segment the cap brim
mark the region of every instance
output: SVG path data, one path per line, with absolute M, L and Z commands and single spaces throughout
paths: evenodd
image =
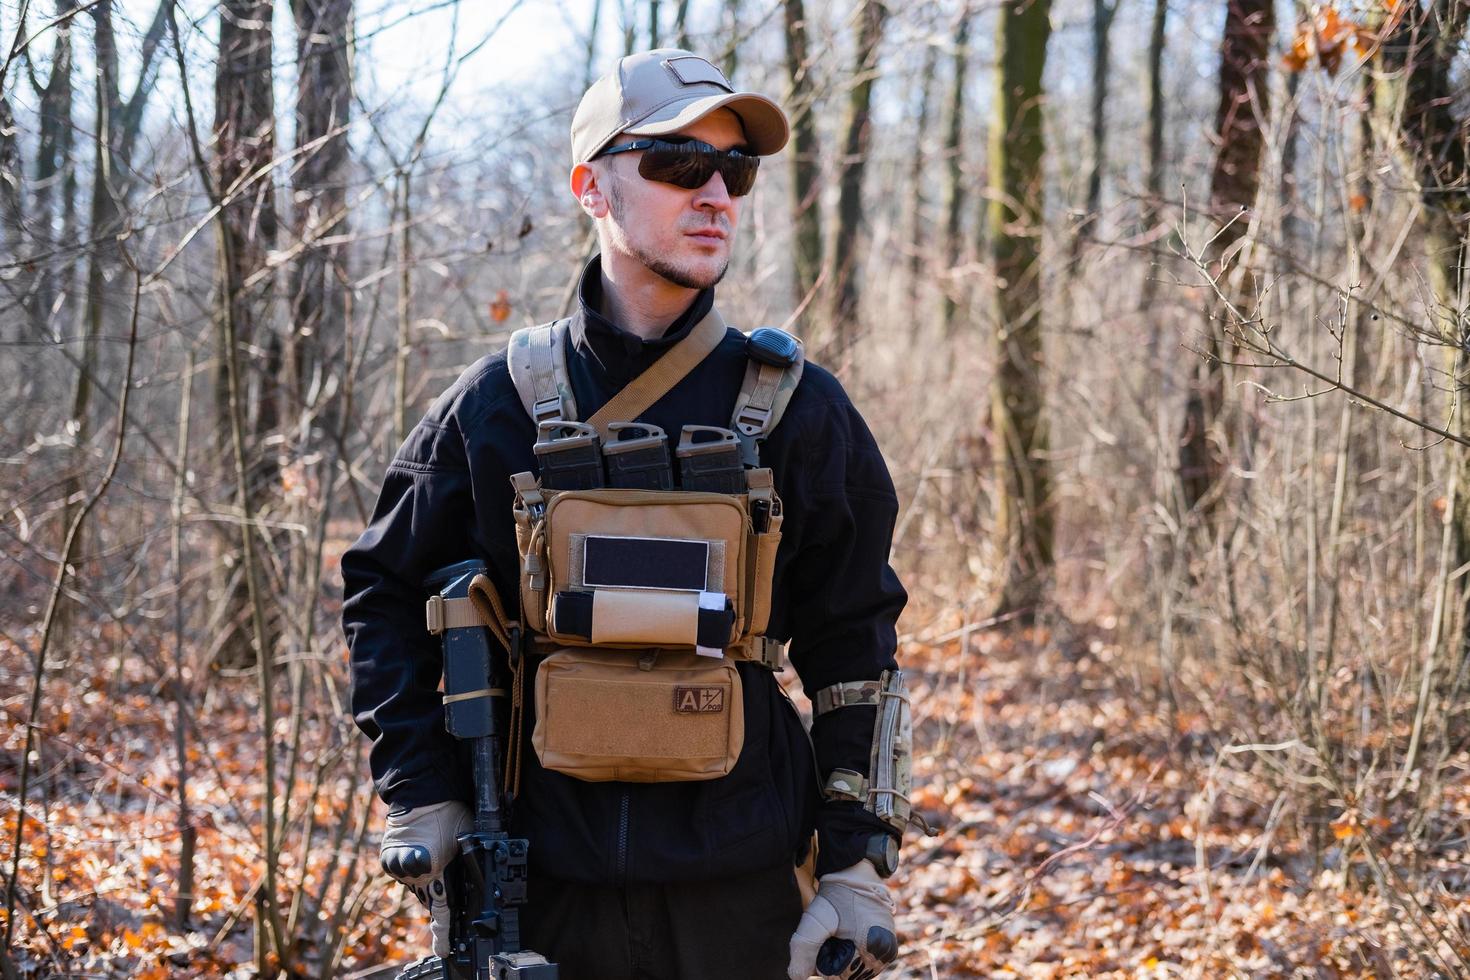
M 784 113 L 776 103 L 766 97 L 751 93 L 732 93 L 675 102 L 662 107 L 643 119 L 622 129 L 625 134 L 641 136 L 657 136 L 675 133 L 718 109 L 728 108 L 740 118 L 748 150 L 758 155 L 773 155 L 783 148 L 789 138 L 789 126 Z

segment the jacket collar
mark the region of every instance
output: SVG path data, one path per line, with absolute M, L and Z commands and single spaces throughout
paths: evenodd
M 672 323 L 661 337 L 647 340 L 611 321 L 600 312 L 602 296 L 600 256 L 594 256 L 584 267 L 578 286 L 578 306 L 569 325 L 571 346 L 576 355 L 590 362 L 605 373 L 612 382 L 624 383 L 640 373 L 663 353 L 684 338 L 713 308 L 714 292 L 713 288 L 701 290 L 687 310 Z

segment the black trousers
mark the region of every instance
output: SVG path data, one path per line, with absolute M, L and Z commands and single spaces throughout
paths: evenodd
M 534 949 L 558 964 L 560 980 L 785 980 L 789 942 L 804 909 L 792 868 L 783 867 L 729 879 L 661 885 L 598 886 L 533 878 L 522 916 L 523 948 Z

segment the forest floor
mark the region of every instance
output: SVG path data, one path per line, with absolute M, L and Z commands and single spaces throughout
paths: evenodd
M 1459 883 L 1454 896 L 1415 894 L 1419 906 L 1412 922 L 1363 883 L 1370 877 L 1361 846 L 1370 830 L 1341 817 L 1322 819 L 1325 842 L 1316 858 L 1284 834 L 1272 793 L 1202 758 L 1215 740 L 1203 715 L 1175 715 L 1144 706 L 1121 654 L 1105 630 L 1071 626 L 1064 641 L 1030 630 L 955 636 L 959 622 L 932 627 L 949 635 L 943 644 L 909 643 L 903 664 L 918 673 L 913 688 L 916 723 L 915 807 L 936 833 L 909 844 L 897 879 L 904 977 L 1380 977 L 1462 976 L 1470 911 L 1459 854 L 1448 854 L 1416 880 Z M 1463 822 L 1470 809 L 1470 788 L 1461 785 L 1444 805 Z M 1440 960 L 1425 960 L 1421 929 L 1438 930 Z
M 1209 734 L 1202 718 L 1166 720 L 1138 698 L 1107 632 L 1075 626 L 1063 642 L 1033 630 L 965 632 L 952 616 L 924 628 L 941 641 L 907 640 L 900 655 L 910 674 L 916 721 L 915 805 L 934 835 L 910 834 L 896 879 L 903 977 L 1408 977 L 1458 974 L 1423 959 L 1423 908 L 1435 909 L 1444 958 L 1470 953 L 1457 943 L 1470 926 L 1470 899 L 1420 894 L 1415 916 L 1363 887 L 1362 849 L 1350 846 L 1363 830 L 1342 819 L 1330 825 L 1318 860 L 1285 839 L 1268 793 L 1259 804 L 1221 769 L 1200 763 Z M 222 682 L 194 714 L 189 794 L 199 835 L 192 930 L 170 927 L 179 845 L 175 754 L 166 667 L 109 626 L 48 667 L 22 859 L 14 960 L 27 977 L 254 977 L 251 908 L 261 876 L 258 814 L 261 752 L 251 678 Z M 334 964 L 310 943 L 297 950 L 306 976 L 369 976 L 371 966 L 412 958 L 425 938 L 417 905 L 375 872 L 378 807 L 362 832 L 366 786 L 351 773 L 366 760 L 338 729 L 316 730 L 308 720 L 293 818 L 297 835 L 282 859 L 282 894 L 297 896 L 296 923 L 348 906 L 346 953 Z M 32 660 L 8 638 L 0 640 L 0 812 L 5 874 L 9 869 Z M 1470 810 L 1470 788 L 1444 803 L 1463 819 Z M 309 811 L 313 834 L 304 850 L 298 833 Z M 283 717 L 277 735 L 284 744 L 291 732 Z

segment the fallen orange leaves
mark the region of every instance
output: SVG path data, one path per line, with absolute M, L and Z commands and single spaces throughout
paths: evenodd
M 1348 979 L 1373 975 L 1354 945 L 1373 940 L 1390 949 L 1405 947 L 1401 922 L 1381 896 L 1346 894 L 1340 867 L 1315 879 L 1309 855 L 1260 835 L 1270 803 L 1222 789 L 1209 813 L 1189 809 L 1209 778 L 1197 759 L 1166 753 L 1184 735 L 1208 744 L 1210 720 L 1197 712 L 1153 713 L 1097 659 L 1069 659 L 1039 638 L 987 637 L 983 686 L 957 681 L 958 653 L 911 643 L 905 665 L 915 671 L 916 743 L 914 804 L 941 836 L 911 837 L 895 883 L 904 948 L 896 980 L 973 977 L 988 978 L 1325 975 Z M 73 756 L 74 783 L 59 781 L 46 803 L 28 808 L 21 880 L 30 891 L 49 873 L 56 900 L 37 914 L 50 929 L 43 937 L 23 915 L 17 922 L 21 949 L 38 959 L 56 956 L 73 975 L 129 978 L 240 977 L 253 970 L 251 895 L 261 875 L 257 824 L 241 825 L 234 804 L 253 820 L 260 788 L 258 739 L 251 735 L 248 697 L 217 706 L 189 782 L 199 843 L 190 932 L 167 925 L 176 889 L 178 818 L 166 801 L 99 761 L 150 772 L 156 786 L 175 777 L 173 755 L 142 750 L 159 744 L 166 726 L 132 697 L 84 699 L 79 688 L 105 683 L 151 683 L 146 663 L 82 657 L 55 690 L 73 706 L 72 737 L 91 754 Z M 305 780 L 293 806 L 293 821 L 317 821 L 316 845 L 282 863 L 292 892 L 315 896 L 332 869 L 336 890 L 344 870 L 327 844 L 343 820 L 354 829 L 362 795 L 352 796 L 345 768 L 321 781 L 316 805 L 307 806 Z M 350 937 L 339 975 L 422 953 L 425 931 L 418 907 L 397 889 L 371 885 L 364 920 Z M 1353 861 L 1358 834 L 1387 834 L 1389 822 L 1355 800 L 1327 832 L 1327 863 Z M 1141 792 L 1145 802 L 1107 834 L 1036 875 L 1041 863 L 1086 841 L 1111 819 L 1107 810 Z M 1447 809 L 1470 814 L 1470 789 L 1450 786 Z M 324 921 L 321 909 L 306 906 L 299 921 Z M 986 704 L 983 723 L 969 723 L 978 704 Z M 0 827 L 14 828 L 14 812 L 0 814 Z M 1407 977 L 1413 964 L 1389 961 Z M 88 678 L 84 664 L 106 679 Z

